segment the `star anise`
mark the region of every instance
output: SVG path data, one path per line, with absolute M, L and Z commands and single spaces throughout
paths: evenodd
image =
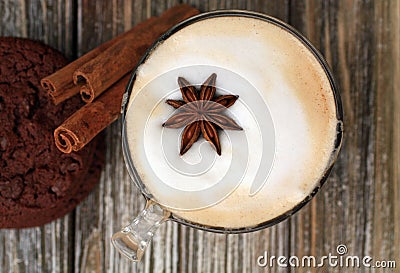
M 178 128 L 185 127 L 182 134 L 181 142 L 180 155 L 185 154 L 198 139 L 201 132 L 205 139 L 213 145 L 219 155 L 221 155 L 221 146 L 217 129 L 230 130 L 243 130 L 234 120 L 223 113 L 224 110 L 234 104 L 239 97 L 235 95 L 222 95 L 214 98 L 216 90 L 215 84 L 217 75 L 214 72 L 202 85 L 199 91 L 185 79 L 181 77 L 177 78 L 183 100 L 167 100 L 166 103 L 177 109 L 177 112 L 166 121 L 163 126 L 169 128 Z

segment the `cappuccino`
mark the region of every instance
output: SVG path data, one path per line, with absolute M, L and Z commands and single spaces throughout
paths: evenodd
M 125 123 L 128 152 L 139 186 L 145 188 L 146 195 L 171 211 L 174 217 L 202 226 L 231 229 L 250 228 L 272 220 L 288 213 L 309 197 L 331 165 L 337 136 L 337 129 L 340 125 L 331 81 L 324 67 L 307 45 L 295 35 L 278 24 L 257 18 L 238 15 L 218 16 L 196 21 L 178 30 L 154 47 L 142 64 L 138 67 L 127 107 Z M 181 76 L 199 89 L 202 83 L 214 72 L 216 76 L 216 95 L 232 94 L 240 96 L 235 104 L 225 112 L 242 127 L 242 131 L 219 130 L 221 156 L 217 155 L 212 145 L 201 138 L 182 156 L 179 152 L 182 129 L 165 128 L 161 125 L 174 113 L 174 109 L 164 102 L 168 99 L 183 100 L 177 80 Z

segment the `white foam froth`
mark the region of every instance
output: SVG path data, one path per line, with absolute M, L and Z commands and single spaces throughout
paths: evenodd
M 183 28 L 159 45 L 139 68 L 133 88 L 127 118 L 127 135 L 134 165 L 144 184 L 159 202 L 167 204 L 172 197 L 179 205 L 194 201 L 186 196 L 170 196 L 171 192 L 158 188 L 154 181 L 159 179 L 171 187 L 177 187 L 188 191 L 211 186 L 228 173 L 234 155 L 242 159 L 235 167 L 238 177 L 243 175 L 240 185 L 226 198 L 213 206 L 196 210 L 171 209 L 174 214 L 189 221 L 209 226 L 232 228 L 251 227 L 279 216 L 291 209 L 311 193 L 328 166 L 336 135 L 336 109 L 330 83 L 321 65 L 310 51 L 291 34 L 272 24 L 261 20 L 237 16 L 233 17 L 218 17 L 200 21 Z M 193 84 L 200 84 L 212 73 L 217 72 L 217 94 L 228 92 L 239 95 L 239 100 L 229 109 L 229 113 L 245 130 L 221 133 L 222 156 L 216 156 L 213 147 L 203 140 L 196 142 L 183 158 L 179 156 L 179 150 L 181 129 L 166 129 L 161 126 L 173 112 L 173 108 L 163 102 L 168 98 L 181 99 L 176 77 L 182 76 Z M 266 183 L 257 194 L 250 196 L 249 191 L 258 170 L 263 153 L 262 123 L 257 120 L 256 111 L 262 112 L 266 104 L 273 122 L 274 132 L 274 162 Z M 189 175 L 178 171 L 200 163 L 205 158 L 211 158 L 213 163 L 199 174 Z M 166 152 L 162 141 L 163 137 L 173 141 L 168 145 L 177 151 L 172 155 L 173 166 L 165 158 Z M 244 135 L 247 145 L 235 145 Z M 213 198 L 208 195 L 191 198 Z M 161 74 L 162 80 L 155 81 Z

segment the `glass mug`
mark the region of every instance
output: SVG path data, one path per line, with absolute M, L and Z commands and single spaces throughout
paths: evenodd
M 326 62 L 310 42 L 290 26 L 276 19 L 263 14 L 247 11 L 225 10 L 205 13 L 191 18 L 175 26 L 166 33 L 149 49 L 132 74 L 122 104 L 123 119 L 122 142 L 124 157 L 130 176 L 147 201 L 145 208 L 128 226 L 113 235 L 112 243 L 121 254 L 134 261 L 139 261 L 157 228 L 164 222 L 169 220 L 207 231 L 223 233 L 241 233 L 255 231 L 277 224 L 296 212 L 309 202 L 326 180 L 341 148 L 343 129 L 343 113 L 338 89 Z M 216 95 L 238 94 L 232 107 L 224 105 L 227 114 L 243 127 L 240 131 L 219 130 L 222 149 L 220 157 L 212 145 L 195 143 L 184 155 L 179 155 L 179 145 L 183 132 L 175 128 L 166 128 L 161 125 L 178 110 L 165 103 L 171 97 L 183 105 L 181 90 L 186 83 L 197 88 L 197 96 L 209 75 L 209 85 L 215 87 Z M 271 88 L 274 92 L 264 91 Z

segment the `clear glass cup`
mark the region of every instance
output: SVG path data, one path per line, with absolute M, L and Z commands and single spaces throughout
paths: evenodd
M 146 188 L 135 169 L 128 146 L 126 123 L 127 107 L 131 93 L 132 87 L 134 86 L 136 77 L 136 68 L 133 72 L 130 80 L 127 86 L 122 105 L 122 118 L 123 122 L 122 133 L 122 142 L 124 157 L 128 171 L 134 183 L 140 190 L 146 200 L 146 205 L 142 212 L 127 226 L 120 231 L 114 234 L 112 238 L 112 243 L 121 254 L 133 261 L 140 261 L 146 248 L 151 240 L 154 233 L 163 222 L 170 220 L 195 228 L 211 232 L 235 234 L 256 231 L 276 224 L 282 221 L 299 210 L 312 199 L 326 181 L 341 148 L 343 133 L 343 113 L 341 101 L 337 86 L 326 62 L 320 53 L 314 48 L 310 42 L 297 31 L 285 23 L 272 17 L 262 14 L 248 11 L 230 10 L 223 10 L 204 13 L 189 19 L 175 26 L 158 39 L 158 40 L 147 52 L 138 65 L 137 68 L 144 62 L 158 44 L 186 26 L 205 19 L 223 16 L 240 16 L 264 20 L 282 28 L 291 34 L 305 45 L 322 66 L 330 83 L 335 102 L 337 123 L 336 132 L 336 138 L 329 162 L 319 181 L 312 192 L 304 199 L 291 209 L 280 215 L 274 218 L 250 228 L 246 227 L 240 228 L 222 228 L 202 225 L 197 223 L 188 221 L 172 213 L 166 208 L 155 201 L 151 193 Z

